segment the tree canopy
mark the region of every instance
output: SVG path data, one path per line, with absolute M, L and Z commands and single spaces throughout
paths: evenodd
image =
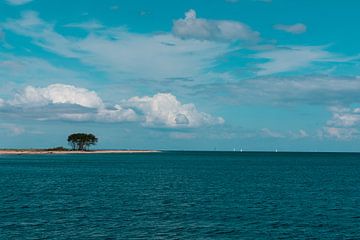
M 76 133 L 69 135 L 67 140 L 69 144 L 72 148 L 72 150 L 77 150 L 82 151 L 87 150 L 89 149 L 91 145 L 97 145 L 95 144 L 99 141 L 98 140 L 95 135 L 91 134 L 83 133 Z

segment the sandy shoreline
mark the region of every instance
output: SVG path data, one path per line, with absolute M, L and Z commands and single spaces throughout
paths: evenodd
M 128 153 L 154 153 L 159 152 L 161 151 L 153 150 L 103 150 L 83 151 L 62 151 L 42 150 L 0 150 L 0 155 L 36 155 L 57 154 L 107 154 Z

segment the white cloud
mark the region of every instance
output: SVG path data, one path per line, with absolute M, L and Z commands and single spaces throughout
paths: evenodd
M 359 135 L 360 121 L 360 108 L 352 108 L 342 107 L 336 106 L 329 109 L 332 114 L 331 118 L 322 129 L 321 136 L 326 137 L 335 138 L 341 140 L 349 140 Z
M 94 30 L 104 28 L 104 26 L 100 23 L 96 21 L 88 21 L 90 22 L 76 23 L 72 23 L 64 25 L 64 27 L 73 28 L 78 28 L 88 30 Z
M 277 48 L 273 50 L 258 53 L 252 56 L 255 58 L 263 59 L 267 59 L 268 61 L 264 63 L 257 64 L 257 66 L 260 70 L 256 73 L 259 75 L 266 75 L 278 73 L 287 72 L 298 70 L 310 66 L 314 62 L 326 62 L 339 61 L 339 59 L 335 59 L 335 56 L 329 52 L 323 49 L 323 47 L 311 46 L 303 47 L 305 46 L 289 46 L 287 47 Z
M 309 135 L 305 130 L 301 129 L 302 130 L 299 130 L 298 134 L 296 135 L 298 138 L 302 138 L 310 136 Z
M 52 84 L 47 87 L 43 88 L 37 88 L 30 86 L 26 87 L 23 92 L 16 95 L 14 99 L 10 101 L 11 105 L 39 106 L 44 106 L 50 104 L 73 104 L 88 108 L 99 108 L 103 106 L 103 102 L 97 95 L 94 91 L 90 91 L 86 89 L 82 88 L 78 88 L 74 86 L 61 84 Z
M 229 51 L 228 46 L 220 43 L 207 42 L 203 42 L 195 40 L 181 40 L 167 34 L 153 35 L 142 35 L 129 33 L 122 30 L 117 30 L 109 35 L 93 34 L 82 40 L 78 43 L 85 56 L 80 60 L 87 64 L 95 66 L 98 68 L 107 72 L 124 75 L 131 78 L 135 76 L 142 79 L 157 79 L 198 76 L 215 64 L 215 60 Z M 116 39 L 110 40 L 112 38 Z
M 217 93 L 221 93 L 220 97 L 225 95 L 227 100 L 236 103 L 256 104 L 285 105 L 296 105 L 301 104 L 330 106 L 337 105 L 347 105 L 360 103 L 360 82 L 358 78 L 344 77 L 333 77 L 314 75 L 309 75 L 305 76 L 261 77 L 239 81 L 235 83 L 211 85 L 212 86 L 199 85 L 196 89 L 206 90 L 206 93 L 214 97 Z
M 87 121 L 112 123 L 127 122 L 134 122 L 139 121 L 139 116 L 131 109 L 124 109 L 120 106 L 116 106 L 115 109 L 98 108 L 96 112 L 86 113 L 61 113 L 56 116 L 57 119 L 67 120 L 72 121 L 79 122 L 83 122 Z
M 359 110 L 360 108 L 355 108 L 355 109 L 339 107 L 333 107 L 329 109 L 332 113 L 332 118 L 328 123 L 328 125 L 332 125 L 344 127 L 351 127 L 359 123 L 360 123 L 360 117 Z
M 7 124 L 0 124 L 0 128 L 3 129 L 4 129 L 10 132 L 10 135 L 17 136 L 23 134 L 25 131 L 26 130 L 22 127 L 15 124 L 11 124 L 5 123 Z
M 291 137 L 296 139 L 300 139 L 304 138 L 309 137 L 309 135 L 305 130 L 301 129 L 300 130 L 295 132 L 291 131 L 290 134 Z
M 259 135 L 263 137 L 278 138 L 286 138 L 297 139 L 301 139 L 306 138 L 310 136 L 305 130 L 301 129 L 297 131 L 291 131 L 285 132 L 275 131 L 268 128 L 263 128 L 256 135 Z
M 262 128 L 260 134 L 265 137 L 278 138 L 284 138 L 285 136 L 284 134 L 276 131 L 271 130 L 267 128 L 263 128 L 263 130 Z
M 63 36 L 55 32 L 53 25 L 48 23 L 44 21 L 38 17 L 38 13 L 33 11 L 27 11 L 22 13 L 22 18 L 15 20 L 9 20 L 2 25 L 4 29 L 8 29 L 20 35 L 31 37 L 34 43 L 43 48 L 49 51 L 60 53 L 65 56 L 74 58 L 78 56 L 76 46 L 69 40 Z
M 215 41 L 233 41 L 237 40 L 248 41 L 253 42 L 259 40 L 259 33 L 252 30 L 250 27 L 243 23 L 234 21 L 224 20 L 212 20 L 197 18 L 196 11 L 192 9 L 185 13 L 185 18 L 174 21 L 173 27 L 173 31 L 174 35 L 183 39 L 193 39 Z
M 134 97 L 128 100 L 125 104 L 142 112 L 145 118 L 144 125 L 152 127 L 163 126 L 173 128 L 178 127 L 182 128 L 191 127 L 198 127 L 206 125 L 210 125 L 223 124 L 224 120 L 218 117 L 212 117 L 211 115 L 201 112 L 197 110 L 194 104 L 183 104 L 176 99 L 176 97 L 169 93 L 160 93 L 150 97 L 147 96 L 143 97 Z
M 334 138 L 340 140 L 349 140 L 353 138 L 355 136 L 353 135 L 358 135 L 358 130 L 354 128 L 349 128 L 331 127 L 324 127 L 321 133 L 322 138 L 323 137 Z
M 221 118 L 217 118 L 213 117 L 208 114 L 197 111 L 195 105 L 191 104 L 183 104 L 176 99 L 176 97 L 169 93 L 159 93 L 151 97 L 135 97 L 125 100 L 111 108 L 99 108 L 96 113 L 67 113 L 59 114 L 58 117 L 62 119 L 74 121 L 87 121 L 110 122 L 139 122 L 146 127 L 171 128 L 188 128 L 201 127 L 211 125 L 221 124 L 225 121 Z
M 139 122 L 146 127 L 173 128 L 190 128 L 201 127 L 211 125 L 223 124 L 224 120 L 220 117 L 215 117 L 197 110 L 194 104 L 183 104 L 177 100 L 175 96 L 169 93 L 159 93 L 151 97 L 133 97 L 113 106 L 106 106 L 96 92 L 70 85 L 58 84 L 53 84 L 43 88 L 38 88 L 31 86 L 26 87 L 22 92 L 16 94 L 14 98 L 6 102 L 4 100 L 0 101 L 1 105 L 6 103 L 7 111 L 30 117 L 34 117 L 39 120 L 57 120 L 59 119 L 72 121 L 119 122 Z
M 0 98 L 0 108 L 4 106 L 5 106 L 5 100 L 4 100 Z
M 34 0 L 6 0 L 8 4 L 13 5 L 23 5 L 31 2 Z
M 306 32 L 307 28 L 306 25 L 305 25 L 301 23 L 296 23 L 298 24 L 288 25 L 280 24 L 274 25 L 274 29 L 283 31 L 294 34 L 300 34 Z
M 56 32 L 53 25 L 39 18 L 36 12 L 30 11 L 22 14 L 22 18 L 18 19 L 12 19 L 3 24 L 4 28 L 17 34 L 30 37 L 34 43 L 48 51 L 52 52 L 64 57 L 77 59 L 88 66 L 92 66 L 99 70 L 112 74 L 113 78 L 120 79 L 143 79 L 160 80 L 166 78 L 184 78 L 200 76 L 214 65 L 217 59 L 231 50 L 227 43 L 219 42 L 202 41 L 194 39 L 183 40 L 167 33 L 149 34 L 151 35 L 130 33 L 125 28 L 116 28 L 98 29 L 100 24 L 71 24 L 70 26 L 87 28 L 89 34 L 84 38 L 64 36 Z
M 139 121 L 139 117 L 138 115 L 133 109 L 129 108 L 125 108 L 120 105 L 116 105 L 111 109 L 107 109 L 103 108 L 99 109 L 96 118 L 97 121 L 108 122 L 132 122 Z

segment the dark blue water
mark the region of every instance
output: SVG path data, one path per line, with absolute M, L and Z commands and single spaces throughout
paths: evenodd
M 360 239 L 360 154 L 266 153 L 168 152 L 147 154 L 70 155 L 58 156 L 0 156 L 0 239 Z

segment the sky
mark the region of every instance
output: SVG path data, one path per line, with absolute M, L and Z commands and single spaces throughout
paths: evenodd
M 312 0 L 142 0 L 123 1 L 117 0 L 0 0 L 0 148 L 46 148 L 67 145 L 66 139 L 69 134 L 77 132 L 93 133 L 99 138 L 98 149 L 158 149 L 191 150 L 298 151 L 360 151 L 360 33 L 358 29 L 360 1 Z

